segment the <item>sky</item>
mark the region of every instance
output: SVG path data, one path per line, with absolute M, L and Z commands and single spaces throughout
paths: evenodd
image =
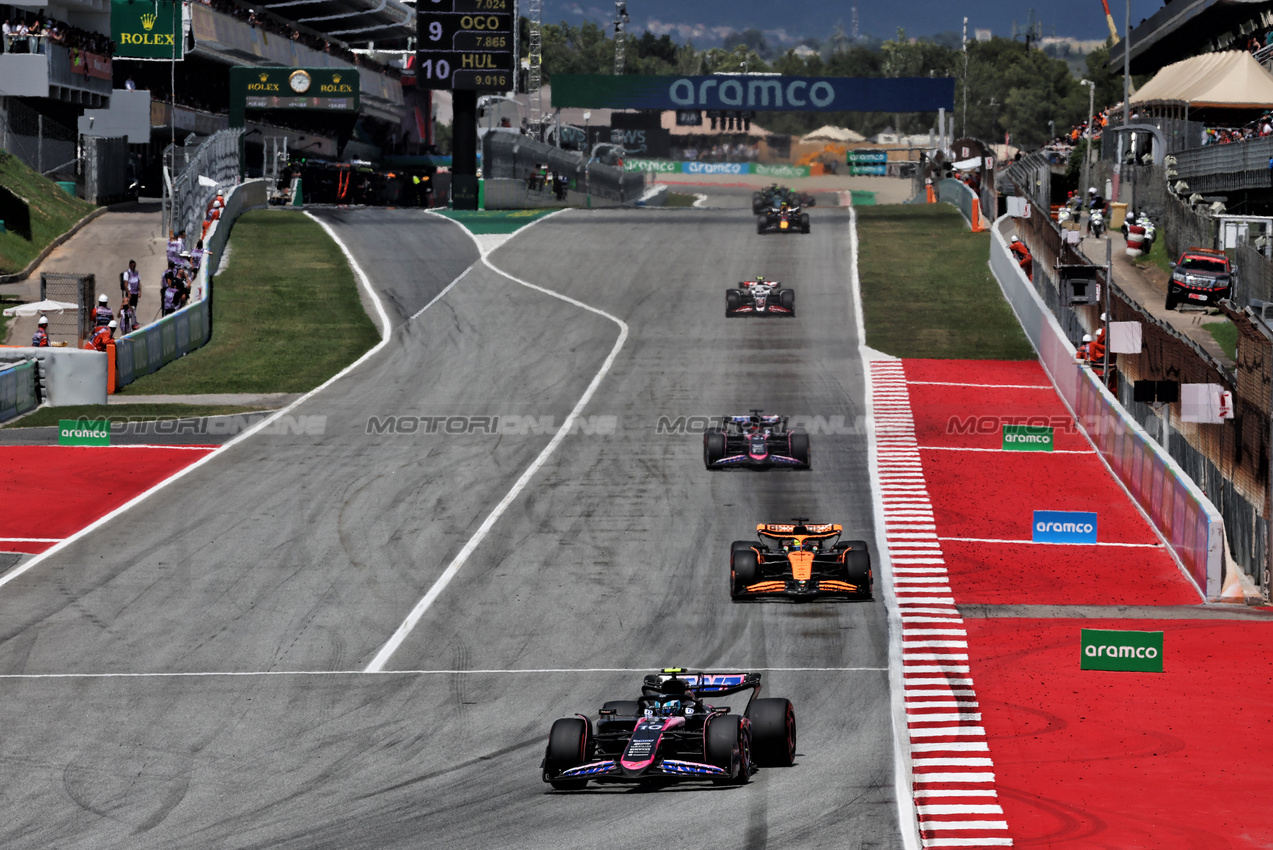
M 1032 8 L 1038 21 L 1042 22 L 1044 36 L 1072 37 L 1080 40 L 1101 39 L 1109 35 L 1101 0 L 891 0 L 857 0 L 860 33 L 890 39 L 901 26 L 909 37 L 961 30 L 963 16 L 969 17 L 969 35 L 976 28 L 990 29 L 995 35 L 1012 36 L 1013 22 L 1024 28 Z M 697 46 L 709 46 L 731 31 L 755 28 L 765 32 L 771 44 L 795 43 L 808 35 L 824 40 L 838 23 L 849 34 L 854 0 L 825 0 L 818 2 L 783 0 L 626 0 L 630 19 L 629 32 L 639 33 L 648 28 L 657 34 L 668 33 L 680 42 L 691 38 Z M 614 0 L 544 0 L 544 22 L 608 22 L 614 18 Z M 1162 0 L 1132 0 L 1132 26 L 1162 7 Z M 1128 0 L 1108 0 L 1121 32 Z

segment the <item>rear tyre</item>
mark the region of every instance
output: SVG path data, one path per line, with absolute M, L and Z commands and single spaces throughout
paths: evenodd
M 741 718 L 735 715 L 725 714 L 710 719 L 705 734 L 704 746 L 706 761 L 727 771 L 727 776 L 714 780 L 719 784 L 735 783 L 744 785 L 750 780 L 751 766 L 750 738 Z
M 794 709 L 789 700 L 781 698 L 769 698 L 753 700 L 747 711 L 747 716 L 751 721 L 751 734 L 752 754 L 758 766 L 790 767 L 795 761 L 797 739 Z
M 790 446 L 791 456 L 801 463 L 803 469 L 808 469 L 811 465 L 811 459 L 809 437 L 807 433 L 801 432 L 795 432 L 790 435 Z
M 862 549 L 855 548 L 845 553 L 844 565 L 845 571 L 845 580 L 849 583 L 859 587 L 864 598 L 872 598 L 872 573 L 870 557 L 864 545 Z
M 780 289 L 778 295 L 779 305 L 789 310 L 794 310 L 794 291 L 790 289 Z
M 726 435 L 719 431 L 709 431 L 704 433 L 704 461 L 707 468 L 712 468 L 712 464 L 724 458 L 727 446 Z
M 554 722 L 551 728 L 545 759 L 545 767 L 550 775 L 587 763 L 592 754 L 593 741 L 586 721 L 580 718 L 563 718 Z M 587 785 L 587 779 L 577 779 L 559 780 L 554 779 L 549 782 L 555 790 L 579 790 Z
M 731 554 L 730 588 L 731 592 L 731 598 L 736 600 L 744 597 L 746 587 L 757 582 L 759 578 L 759 560 L 756 552 L 749 547 L 745 549 L 734 549 Z

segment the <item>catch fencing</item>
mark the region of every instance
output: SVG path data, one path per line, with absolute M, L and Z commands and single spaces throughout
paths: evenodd
M 204 345 L 210 340 L 213 324 L 211 279 L 224 252 L 233 223 L 245 209 L 266 205 L 268 186 L 266 180 L 252 180 L 239 185 L 228 193 L 222 215 L 209 229 L 205 243 L 208 254 L 193 283 L 191 304 L 156 322 L 116 340 L 116 387 L 121 387 Z
M 207 139 L 194 152 L 170 146 L 165 152 L 165 214 L 170 232 L 175 233 L 185 229 L 188 235 L 188 248 L 198 239 L 206 209 L 218 189 L 228 188 L 239 183 L 239 147 L 243 129 L 220 130 Z
M 16 364 L 0 366 L 0 422 L 8 421 L 35 408 L 39 404 L 37 387 L 38 379 L 36 360 L 29 360 Z
M 1171 551 L 1207 599 L 1219 598 L 1223 579 L 1224 525 L 1220 513 L 1188 476 L 1122 407 L 1090 370 L 1075 362 L 1073 342 L 1013 259 L 1003 232 L 1012 222 L 1005 216 L 994 224 L 989 265 L 1058 392 L 1107 463 L 1168 542 Z M 1036 251 L 1035 270 L 1040 267 Z
M 77 169 L 77 131 L 58 123 L 11 97 L 0 97 L 0 147 L 16 156 L 29 167 L 56 180 L 75 181 Z
M 40 276 L 40 301 L 51 300 L 76 305 L 76 312 L 48 312 L 49 325 L 48 330 L 50 336 L 66 341 L 74 339 L 76 347 L 82 346 L 84 342 L 92 336 L 94 323 L 93 310 L 96 305 L 95 274 L 86 274 L 42 272 Z
M 622 168 L 586 161 L 584 155 L 578 152 L 559 149 L 519 134 L 495 132 L 488 132 L 483 139 L 483 176 L 487 178 L 501 178 L 527 181 L 544 165 L 551 172 L 565 176 L 574 190 L 623 203 L 634 202 L 643 196 L 645 185 L 644 173 L 626 173 Z

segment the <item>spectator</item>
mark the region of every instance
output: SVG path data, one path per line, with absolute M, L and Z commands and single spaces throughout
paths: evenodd
M 91 340 L 86 346 L 100 352 L 107 351 L 108 343 L 112 342 L 117 325 L 116 320 L 111 320 L 108 324 L 97 328 Z
M 99 328 L 114 320 L 114 315 L 108 305 L 108 296 L 104 293 L 98 297 L 98 304 L 94 311 L 94 327 Z
M 0 35 L 2 35 L 2 46 L 3 52 L 10 52 L 10 44 L 13 33 L 13 28 L 7 17 L 0 26 Z
M 48 320 L 46 316 L 40 316 L 37 326 L 37 329 L 32 339 L 31 347 L 50 347 L 50 342 L 47 331 L 48 324 Z
M 196 246 L 190 253 L 190 269 L 193 277 L 197 275 L 201 267 L 206 251 L 204 247 L 204 241 L 201 239 L 197 241 Z

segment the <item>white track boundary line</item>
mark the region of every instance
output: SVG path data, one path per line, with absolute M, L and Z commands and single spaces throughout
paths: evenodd
M 894 782 L 901 837 L 906 850 L 921 850 L 921 841 L 911 779 L 910 735 L 905 704 L 902 670 L 902 625 L 899 607 L 893 585 L 892 564 L 884 532 L 886 526 L 881 485 L 878 476 L 870 475 L 875 531 L 875 544 L 887 612 L 890 703 L 893 726 Z M 872 469 L 879 469 L 880 453 L 875 424 L 874 382 L 870 367 L 870 350 L 867 346 L 858 262 L 859 250 L 855 207 L 849 206 L 849 221 L 851 264 L 850 284 L 859 342 L 859 355 L 864 381 L 864 401 L 866 409 L 868 456 Z
M 226 443 L 126 502 L 63 540 L 0 577 L 0 588 L 26 573 L 50 557 L 144 501 L 151 496 L 211 461 L 233 446 L 248 439 L 297 407 L 352 372 L 380 352 L 388 343 L 392 329 L 387 312 L 365 273 L 348 248 L 331 227 L 308 211 L 304 214 L 318 224 L 340 249 L 360 285 L 365 288 L 381 321 L 381 340 L 360 357 L 327 380 L 291 403 L 259 421 Z
M 383 670 L 371 672 L 365 670 L 267 671 L 163 672 L 51 673 L 0 674 L 0 680 L 42 680 L 147 679 L 291 677 L 376 676 L 489 675 L 493 676 L 622 674 L 647 673 L 660 668 L 653 666 L 633 668 L 617 667 L 513 669 L 509 668 Z M 887 672 L 889 668 L 875 667 L 758 667 L 714 665 L 714 669 L 733 670 L 762 673 L 804 673 Z
M 364 670 L 369 673 L 379 672 L 414 629 L 423 616 L 458 573 L 478 546 L 507 509 L 561 444 L 613 365 L 628 336 L 629 326 L 616 316 L 572 298 L 520 279 L 494 266 L 488 258 L 489 253 L 473 233 L 456 222 L 472 237 L 481 254 L 481 262 L 497 274 L 517 284 L 560 300 L 605 318 L 618 325 L 620 333 L 611 351 L 579 400 L 549 443 L 525 470 L 468 541 L 375 656 Z M 564 210 L 549 214 L 530 223 L 527 228 L 555 216 Z

